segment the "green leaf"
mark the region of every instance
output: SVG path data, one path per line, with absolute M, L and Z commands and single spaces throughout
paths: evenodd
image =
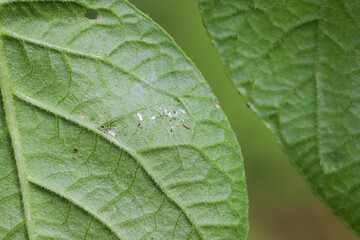
M 199 72 L 174 42 L 162 29 L 124 0 L 102 1 L 85 0 L 81 1 L 8 1 L 0 1 L 0 82 L 2 99 L 0 129 L 0 239 L 231 239 L 245 239 L 247 235 L 247 196 L 242 157 L 237 141 L 223 112 L 216 105 L 217 101 Z
M 360 2 L 356 0 L 326 0 L 306 1 L 296 0 L 288 1 L 282 0 L 272 1 L 258 0 L 254 1 L 226 0 L 200 0 L 200 7 L 210 36 L 221 57 L 227 71 L 236 88 L 246 97 L 248 104 L 274 133 L 294 164 L 306 178 L 314 191 L 345 223 L 360 235 L 360 88 Z

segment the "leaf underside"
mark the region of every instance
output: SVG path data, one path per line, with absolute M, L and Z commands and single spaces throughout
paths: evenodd
M 0 239 L 241 239 L 246 239 L 248 227 L 247 218 L 247 196 L 242 158 L 239 146 L 223 112 L 215 106 L 217 101 L 200 74 L 190 61 L 163 30 L 127 2 L 122 0 L 104 1 L 52 1 L 0 1 L 0 81 L 2 100 L 0 110 Z
M 360 82 L 360 0 L 318 0 L 314 1 L 298 0 L 287 1 L 283 0 L 271 1 L 251 0 L 200 0 L 200 7 L 210 36 L 235 87 L 246 97 L 248 104 L 274 133 L 294 164 L 306 178 L 314 191 L 351 229 L 360 235 Z

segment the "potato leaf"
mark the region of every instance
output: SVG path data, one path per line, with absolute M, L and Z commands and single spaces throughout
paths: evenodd
M 247 196 L 242 158 L 239 146 L 226 118 L 221 110 L 216 107 L 217 101 L 199 72 L 169 36 L 151 20 L 124 0 L 102 1 L 27 1 L 0 1 L 0 84 L 2 98 L 0 116 L 0 239 L 231 239 L 245 239 L 247 234 Z

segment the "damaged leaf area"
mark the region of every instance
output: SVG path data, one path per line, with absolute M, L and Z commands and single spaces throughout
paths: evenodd
M 291 1 L 233 0 L 199 0 L 205 24 L 214 44 L 231 79 L 239 92 L 247 97 L 248 104 L 263 120 L 272 131 L 294 164 L 305 177 L 314 191 L 336 215 L 340 217 L 353 231 L 360 235 L 360 100 L 360 2 L 352 0 L 316 0 L 312 1 L 298 0 Z
M 106 1 L 23 1 L 0 1 L 0 84 L 1 88 L 0 117 L 0 239 L 246 239 L 248 228 L 248 204 L 242 156 L 237 141 L 223 112 L 216 107 L 217 100 L 210 91 L 202 76 L 191 62 L 164 31 L 150 19 L 125 1 L 120 0 Z

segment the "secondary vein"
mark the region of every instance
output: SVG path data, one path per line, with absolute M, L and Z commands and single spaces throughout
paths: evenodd
M 35 233 L 31 223 L 30 203 L 29 202 L 30 197 L 29 192 L 29 183 L 27 182 L 27 178 L 25 160 L 22 149 L 21 144 L 21 140 L 16 118 L 15 108 L 13 100 L 12 89 L 9 73 L 3 47 L 3 40 L 4 39 L 0 38 L 0 86 L 3 102 L 5 112 L 6 120 L 7 127 L 10 134 L 15 157 L 19 180 L 21 190 L 22 194 L 22 201 L 24 210 L 27 229 L 28 236 L 30 240 L 35 238 Z

